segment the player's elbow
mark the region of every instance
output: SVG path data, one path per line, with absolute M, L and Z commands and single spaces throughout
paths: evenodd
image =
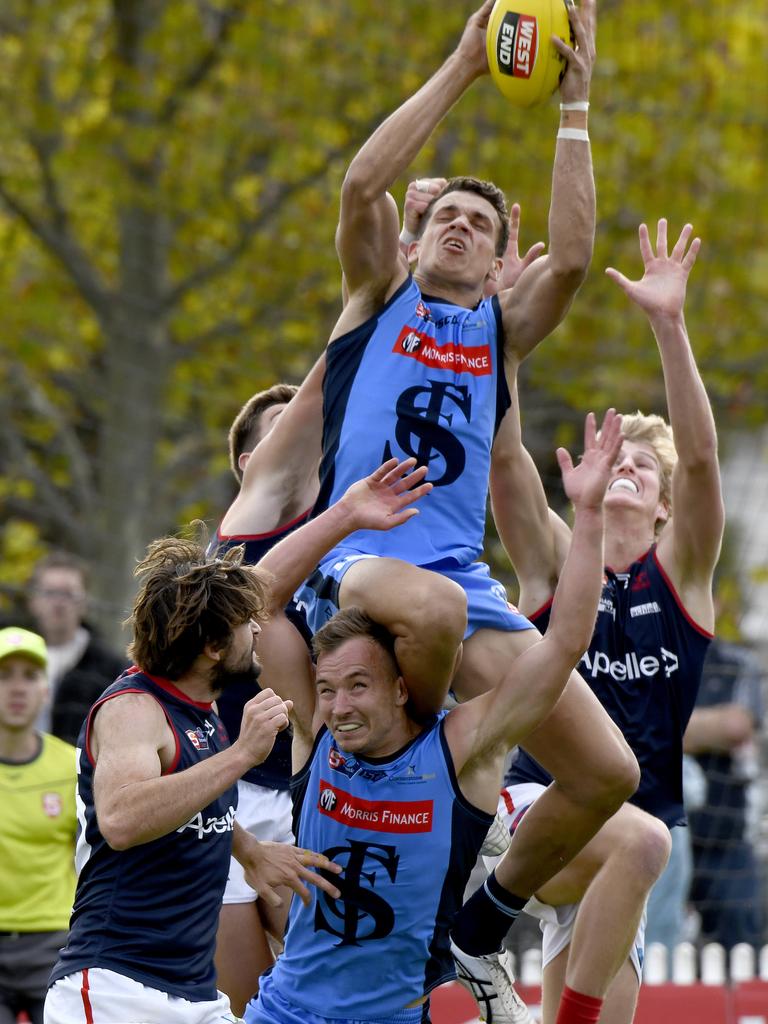
M 550 266 L 552 276 L 560 292 L 565 295 L 574 295 L 586 279 L 591 260 L 591 248 L 585 249 L 576 247 L 568 249 L 556 257 L 553 256 Z
M 497 435 L 492 451 L 490 480 L 493 488 L 497 490 L 514 487 L 526 470 L 529 458 L 519 435 L 510 435 Z
M 138 845 L 141 840 L 136 829 L 118 809 L 97 812 L 97 821 L 99 830 L 107 845 L 113 850 L 120 852 L 127 850 L 134 846 Z
M 736 705 L 725 708 L 722 717 L 722 725 L 724 745 L 727 749 L 732 750 L 749 741 L 753 738 L 754 731 L 752 719 L 750 713 L 742 707 Z
M 129 849 L 136 844 L 128 830 L 110 822 L 108 823 L 100 823 L 100 830 L 103 837 L 109 847 L 114 851 L 121 852 Z
M 713 432 L 701 433 L 696 437 L 694 446 L 689 444 L 680 454 L 679 459 L 681 471 L 685 473 L 692 482 L 691 487 L 700 487 L 707 484 L 710 480 L 717 481 L 718 453 L 717 435 Z
M 575 669 L 590 644 L 594 628 L 594 618 L 588 624 L 562 623 L 551 622 L 545 635 L 551 643 L 558 658 L 569 671 Z
M 364 158 L 358 157 L 353 162 L 348 169 L 342 184 L 341 193 L 342 208 L 351 209 L 370 205 L 379 197 L 381 190 L 375 179 L 374 170 Z

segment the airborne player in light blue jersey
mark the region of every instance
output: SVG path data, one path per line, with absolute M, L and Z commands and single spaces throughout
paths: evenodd
M 501 288 L 493 299 L 483 299 L 488 283 L 501 281 L 509 224 L 504 195 L 494 186 L 474 178 L 453 178 L 427 207 L 407 254 L 413 273 L 399 251 L 399 212 L 387 190 L 405 172 L 440 121 L 475 80 L 488 72 L 484 35 L 493 3 L 489 0 L 469 19 L 456 49 L 426 84 L 382 123 L 353 159 L 343 183 L 337 244 L 349 297 L 327 347 L 320 509 L 331 503 L 349 481 L 387 455 L 417 458 L 434 487 L 422 505 L 420 517 L 386 539 L 355 534 L 326 557 L 296 597 L 316 629 L 339 608 L 359 606 L 395 636 L 395 653 L 417 714 L 436 713 L 450 684 L 462 700 L 497 686 L 516 658 L 539 640 L 539 633 L 508 604 L 504 590 L 480 561 L 488 477 L 496 429 L 507 408 L 518 364 L 563 319 L 589 267 L 594 233 L 595 202 L 589 142 L 586 131 L 589 86 L 594 60 L 594 0 L 569 11 L 577 46 L 557 45 L 569 63 L 559 90 L 563 106 L 553 174 L 548 253 L 525 268 L 513 288 Z M 553 776 L 549 814 L 532 814 L 514 837 L 506 863 L 515 877 L 512 910 L 517 909 L 592 837 L 635 789 L 639 775 L 634 755 L 582 679 L 573 672 L 554 711 L 525 741 Z M 536 679 L 526 679 L 531 701 L 536 699 Z

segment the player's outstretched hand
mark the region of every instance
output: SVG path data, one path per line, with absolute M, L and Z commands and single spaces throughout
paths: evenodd
M 491 13 L 495 0 L 485 0 L 481 7 L 472 14 L 468 20 L 456 50 L 457 55 L 471 68 L 475 76 L 489 73 L 486 48 L 486 33 Z
M 244 705 L 240 734 L 235 744 L 247 754 L 252 765 L 260 764 L 266 759 L 273 747 L 277 733 L 287 728 L 293 704 L 291 700 L 283 700 L 270 688 L 264 688 Z
M 340 898 L 341 893 L 329 878 L 319 872 L 339 874 L 342 867 L 323 855 L 288 844 L 254 840 L 247 843 L 246 853 L 237 853 L 244 867 L 246 880 L 270 906 L 280 907 L 284 901 L 278 889 L 286 887 L 296 893 L 305 905 L 309 905 L 311 898 L 307 885 L 314 885 L 335 899 Z
M 597 432 L 595 414 L 590 412 L 586 417 L 584 435 L 584 453 L 578 465 L 574 466 L 569 453 L 563 448 L 557 449 L 557 458 L 561 470 L 565 492 L 576 508 L 597 508 L 601 506 L 612 470 L 618 456 L 623 439 L 621 428 L 622 417 L 612 408 L 606 412 L 601 429 Z
M 572 102 L 588 100 L 592 73 L 596 57 L 596 0 L 582 0 L 577 8 L 572 1 L 566 3 L 570 24 L 575 43 L 573 49 L 556 36 L 551 37 L 554 46 L 567 61 L 567 68 L 560 85 L 560 102 Z
M 509 222 L 509 240 L 504 254 L 501 274 L 498 281 L 487 281 L 484 292 L 486 296 L 491 295 L 496 292 L 512 288 L 520 277 L 525 269 L 543 253 L 546 247 L 544 242 L 538 242 L 533 244 L 521 258 L 519 254 L 519 238 L 521 209 L 519 203 L 514 203 L 511 208 Z
M 417 459 L 410 458 L 401 462 L 395 457 L 380 466 L 374 473 L 350 486 L 341 500 L 352 520 L 352 529 L 387 530 L 399 525 L 418 514 L 418 509 L 407 507 L 430 492 L 433 484 L 423 481 L 428 468 L 424 466 L 415 468 Z
M 646 223 L 639 226 L 640 249 L 644 266 L 644 274 L 640 281 L 632 281 L 612 267 L 606 268 L 606 274 L 620 285 L 627 295 L 651 318 L 655 316 L 670 319 L 678 317 L 683 313 L 688 276 L 694 264 L 701 245 L 701 239 L 696 237 L 691 241 L 693 229 L 689 223 L 684 226 L 672 252 L 668 255 L 667 230 L 667 220 L 661 217 L 657 226 L 656 252 L 654 253 Z

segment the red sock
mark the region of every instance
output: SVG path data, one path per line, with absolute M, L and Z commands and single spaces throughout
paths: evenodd
M 563 990 L 558 1015 L 556 1019 L 556 1024 L 597 1024 L 599 1019 L 604 999 L 589 996 L 574 991 L 566 985 Z

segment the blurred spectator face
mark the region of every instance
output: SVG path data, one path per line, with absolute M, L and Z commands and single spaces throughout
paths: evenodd
M 23 653 L 9 655 L 0 661 L 0 725 L 9 731 L 20 732 L 28 730 L 33 726 L 48 697 L 49 689 L 45 670 L 40 664 Z
M 30 610 L 36 620 L 39 629 L 48 644 L 56 646 L 67 643 L 72 640 L 82 621 L 85 612 L 87 597 L 81 573 L 75 568 L 52 567 L 44 570 L 40 573 L 31 592 L 29 603 Z

